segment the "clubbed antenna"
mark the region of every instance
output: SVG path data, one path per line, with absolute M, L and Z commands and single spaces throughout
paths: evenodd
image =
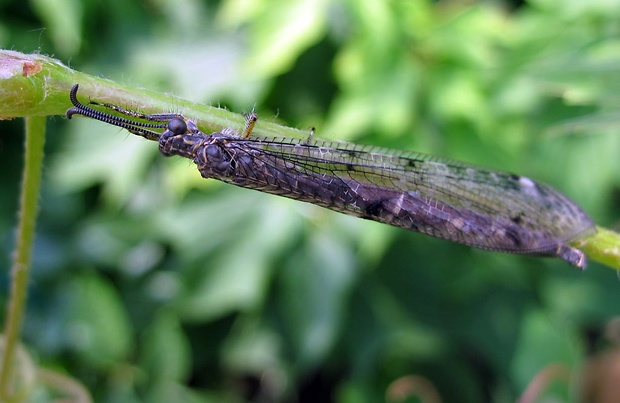
M 127 130 L 134 134 L 138 135 L 150 140 L 158 141 L 160 133 L 147 129 L 163 129 L 167 128 L 168 122 L 173 119 L 181 116 L 177 114 L 162 114 L 148 115 L 125 109 L 117 106 L 92 102 L 91 104 L 102 106 L 111 109 L 128 116 L 138 119 L 150 120 L 158 123 L 141 122 L 104 112 L 98 110 L 83 104 L 77 98 L 77 93 L 80 85 L 75 84 L 70 91 L 70 99 L 74 107 L 67 110 L 66 115 L 67 119 L 71 119 L 75 115 L 80 115 L 98 120 Z

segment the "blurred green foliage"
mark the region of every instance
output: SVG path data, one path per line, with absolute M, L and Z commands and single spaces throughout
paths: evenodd
M 382 402 L 394 382 L 413 374 L 429 380 L 446 402 L 514 401 L 543 367 L 562 362 L 577 372 L 588 351 L 582 332 L 618 314 L 620 302 L 618 274 L 592 263 L 584 274 L 557 259 L 538 259 L 481 251 L 333 213 L 314 206 L 204 180 L 187 161 L 160 158 L 155 145 L 98 122 L 80 119 L 68 122 L 58 117 L 49 120 L 46 165 L 30 295 L 23 339 L 42 367 L 54 368 L 83 382 L 98 402 L 239 401 Z M 612 1 L 553 0 L 464 2 L 458 1 L 368 0 L 212 1 L 172 0 L 84 2 L 69 0 L 4 1 L 0 2 L 0 47 L 20 51 L 49 53 L 81 71 L 244 112 L 256 105 L 261 118 L 303 128 L 317 127 L 320 137 L 417 150 L 516 172 L 553 184 L 584 206 L 598 224 L 613 227 L 620 216 L 618 205 L 620 133 L 620 8 Z M 13 241 L 21 162 L 22 123 L 13 121 L 0 123 L 2 272 L 7 273 Z M 573 385 L 548 390 L 548 399 L 574 400 Z

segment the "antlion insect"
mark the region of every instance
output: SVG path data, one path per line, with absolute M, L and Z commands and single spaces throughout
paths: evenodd
M 250 136 L 258 115 L 249 114 L 241 136 L 231 129 L 205 134 L 194 123 L 180 114 L 143 114 L 113 105 L 94 102 L 89 104 L 113 110 L 125 116 L 121 117 L 86 106 L 77 100 L 78 84 L 71 89 L 70 98 L 74 107 L 66 111 L 66 116 L 81 115 L 123 128 L 134 134 L 158 142 L 161 153 L 166 156 L 181 156 L 192 160 L 204 178 L 212 178 L 236 185 L 307 202 L 346 214 L 376 221 L 475 247 L 503 252 L 539 256 L 556 256 L 579 268 L 586 267 L 586 258 L 581 250 L 570 247 L 568 243 L 596 231 L 593 222 L 580 207 L 563 194 L 548 186 L 519 175 L 481 168 L 465 163 L 412 152 L 310 138 L 306 139 Z

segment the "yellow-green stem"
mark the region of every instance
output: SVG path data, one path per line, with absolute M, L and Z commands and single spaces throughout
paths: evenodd
M 8 401 L 16 391 L 11 381 L 15 363 L 14 359 L 19 340 L 25 309 L 28 282 L 30 270 L 31 255 L 38 209 L 37 205 L 41 180 L 42 166 L 44 151 L 45 129 L 46 117 L 26 117 L 25 155 L 18 222 L 17 237 L 11 272 L 12 278 L 5 331 L 3 355 L 0 370 L 0 401 Z
M 0 119 L 27 116 L 61 115 L 72 106 L 69 100 L 69 89 L 76 84 L 80 84 L 80 99 L 85 101 L 91 99 L 107 103 L 130 107 L 144 113 L 157 113 L 173 111 L 182 111 L 185 116 L 195 119 L 199 127 L 206 132 L 220 131 L 226 128 L 242 128 L 244 123 L 244 117 L 222 109 L 211 107 L 172 97 L 168 95 L 135 88 L 72 70 L 56 60 L 40 54 L 27 54 L 0 49 L 0 94 Z M 576 242 L 573 245 L 585 251 L 589 260 L 599 262 L 620 271 L 620 234 L 598 226 L 598 233 Z M 258 136 L 268 136 L 306 138 L 309 132 L 279 125 L 265 120 L 260 122 L 252 133 Z

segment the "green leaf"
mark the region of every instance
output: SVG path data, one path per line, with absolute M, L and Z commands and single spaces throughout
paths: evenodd
M 67 287 L 69 317 L 69 321 L 66 331 L 66 341 L 68 346 L 75 350 L 80 351 L 85 360 L 91 365 L 105 368 L 117 362 L 127 359 L 132 345 L 132 331 L 129 319 L 117 292 L 108 281 L 94 274 L 85 274 L 74 279 Z
M 331 233 L 325 232 L 316 232 L 309 240 L 307 248 L 293 255 L 288 261 L 282 279 L 281 305 L 297 356 L 298 363 L 302 368 L 314 365 L 325 357 L 331 349 L 340 329 L 340 325 L 346 312 L 344 310 L 346 299 L 350 291 L 355 272 L 355 260 L 350 251 L 343 242 Z
M 82 34 L 81 30 L 82 24 L 82 3 L 78 0 L 32 0 L 33 9 L 39 16 L 44 23 L 57 49 L 65 56 L 71 56 L 77 53 L 82 43 Z
M 544 310 L 532 310 L 523 320 L 512 366 L 513 375 L 519 390 L 525 390 L 526 387 L 540 371 L 552 364 L 565 364 L 574 368 L 578 362 L 580 352 L 576 340 L 572 339 L 561 324 L 556 324 Z M 565 394 L 570 387 L 566 385 Z M 565 395 L 564 398 L 569 398 Z
M 251 41 L 250 52 L 244 64 L 244 73 L 262 78 L 274 76 L 290 69 L 301 53 L 320 40 L 325 33 L 328 1 L 324 0 L 293 0 L 282 2 L 258 0 L 259 6 L 253 6 L 254 14 L 244 14 L 251 19 L 249 40 Z M 228 8 L 238 13 L 238 8 L 234 6 L 236 2 L 230 2 L 233 6 Z
M 142 363 L 141 367 L 145 369 L 149 376 L 149 381 L 156 385 L 162 383 L 174 381 L 181 383 L 185 382 L 190 370 L 191 361 L 189 344 L 184 333 L 178 318 L 170 312 L 163 310 L 153 319 L 153 321 L 144 331 L 142 338 Z

